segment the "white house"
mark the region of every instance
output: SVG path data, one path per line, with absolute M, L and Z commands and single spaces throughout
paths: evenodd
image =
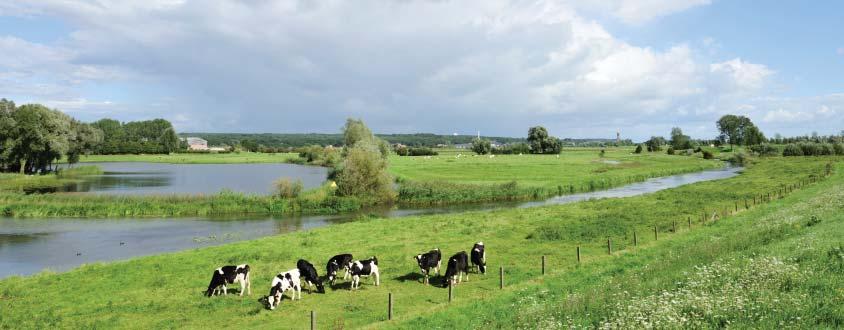
M 195 137 L 187 137 L 183 139 L 187 143 L 189 151 L 190 150 L 209 150 L 207 141 L 201 138 Z

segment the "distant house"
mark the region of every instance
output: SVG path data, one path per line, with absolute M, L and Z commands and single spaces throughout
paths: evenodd
M 207 140 L 201 138 L 195 137 L 186 137 L 183 141 L 188 145 L 188 149 L 191 150 L 209 150 Z
M 465 143 L 461 144 L 455 144 L 454 147 L 458 149 L 470 149 L 472 148 L 472 144 L 470 143 Z

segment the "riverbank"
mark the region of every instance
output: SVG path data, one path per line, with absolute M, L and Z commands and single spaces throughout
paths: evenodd
M 489 324 L 507 327 L 508 322 L 543 308 L 554 310 L 567 302 L 544 304 L 545 286 L 557 281 L 578 290 L 578 297 L 589 297 L 589 288 L 610 289 L 600 279 L 616 276 L 638 276 L 643 272 L 663 271 L 678 274 L 692 262 L 670 266 L 677 257 L 701 253 L 703 263 L 756 242 L 765 242 L 766 236 L 743 236 L 756 231 L 786 237 L 801 230 L 792 223 L 768 227 L 768 218 L 806 220 L 808 209 L 822 217 L 817 234 L 836 225 L 819 206 L 837 208 L 841 204 L 828 198 L 844 195 L 840 165 L 831 180 L 815 185 L 810 182 L 825 175 L 828 158 L 770 158 L 749 166 L 742 175 L 728 179 L 694 184 L 637 197 L 588 201 L 560 206 L 400 218 L 387 221 L 375 218 L 285 235 L 115 263 L 88 265 L 63 274 L 44 273 L 26 278 L 12 278 L 0 281 L 0 308 L 5 311 L 0 327 L 33 328 L 56 326 L 70 328 L 111 327 L 206 327 L 236 322 L 246 327 L 306 327 L 310 310 L 317 311 L 319 327 L 399 326 L 411 327 L 421 323 L 460 328 Z M 283 300 L 280 310 L 266 311 L 258 301 L 274 274 L 294 267 L 297 258 L 306 258 L 319 267 L 332 255 L 347 251 L 359 257 L 377 255 L 382 272 L 381 287 L 374 287 L 367 279 L 358 293 L 347 292 L 347 281 L 325 294 L 305 295 L 302 301 Z M 446 290 L 419 284 L 418 266 L 408 257 L 438 246 L 445 256 L 467 249 L 477 240 L 485 241 L 491 273 L 481 276 L 472 273 L 471 280 L 455 288 L 456 300 L 449 305 Z M 253 267 L 254 295 L 201 298 L 210 271 L 221 265 L 247 262 Z M 386 293 L 393 292 L 396 320 L 386 324 Z M 538 261 L 543 254 L 549 259 L 549 274 L 542 278 Z M 500 291 L 495 270 L 503 265 L 507 287 Z M 727 216 L 741 201 L 748 201 L 750 210 Z M 575 269 L 574 250 L 581 247 L 583 267 Z M 822 290 L 840 289 L 840 280 L 832 280 Z M 513 308 L 514 297 L 536 297 Z M 606 256 L 608 236 L 612 241 L 614 256 Z M 691 231 L 683 227 L 686 218 L 694 219 Z M 637 288 L 645 288 L 647 276 L 639 277 Z M 637 248 L 632 245 L 631 233 L 639 233 Z M 666 276 L 657 278 L 671 286 L 677 286 Z M 686 252 L 682 252 L 686 242 L 696 243 Z M 659 241 L 650 235 L 656 225 Z M 466 312 L 466 317 L 457 317 L 457 312 Z M 557 292 L 554 297 L 570 297 Z M 777 200 L 778 192 L 786 198 Z
M 144 154 L 136 155 L 132 154 L 120 155 L 89 155 L 81 156 L 80 162 L 146 162 L 161 163 L 184 164 L 229 164 L 252 163 L 285 163 L 293 159 L 299 158 L 297 153 L 264 153 L 242 152 L 230 152 L 228 153 L 183 153 L 161 154 Z
M 722 162 L 691 157 L 656 154 L 632 155 L 621 149 L 614 149 L 601 158 L 594 150 L 568 151 L 559 157 L 538 155 L 477 156 L 405 157 L 392 156 L 390 169 L 396 174 L 399 183 L 397 204 L 403 206 L 454 205 L 490 202 L 540 200 L 556 196 L 607 189 L 658 177 L 702 171 L 723 166 Z M 123 196 L 72 194 L 27 195 L 18 193 L 0 193 L 1 214 L 13 217 L 159 217 L 204 216 L 242 214 L 327 214 L 347 212 L 375 205 L 377 201 L 346 197 L 337 197 L 324 187 L 314 191 L 310 191 L 297 198 L 284 198 L 262 195 L 252 195 L 227 191 L 202 195 Z M 107 156 L 109 160 L 128 160 L 117 156 Z M 160 157 L 161 162 L 170 158 Z

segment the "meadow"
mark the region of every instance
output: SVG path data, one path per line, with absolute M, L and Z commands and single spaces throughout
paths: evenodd
M 241 163 L 283 163 L 298 158 L 298 154 L 294 153 L 268 153 L 246 152 L 232 152 L 230 153 L 183 153 L 161 154 L 149 154 L 101 155 L 91 155 L 81 156 L 80 162 L 146 162 L 163 163 L 186 164 L 218 164 Z
M 30 277 L 13 277 L 0 281 L 0 328 L 86 328 L 103 327 L 152 328 L 175 327 L 198 328 L 232 324 L 250 327 L 303 328 L 309 323 L 309 311 L 316 311 L 318 328 L 416 328 L 423 327 L 460 328 L 542 328 L 614 325 L 635 327 L 665 314 L 700 323 L 654 323 L 668 328 L 699 324 L 706 327 L 773 325 L 780 321 L 803 327 L 833 327 L 840 325 L 842 300 L 840 242 L 840 209 L 844 194 L 842 167 L 834 158 L 770 158 L 751 165 L 740 175 L 729 179 L 699 183 L 632 198 L 595 200 L 567 205 L 391 219 L 364 217 L 354 222 L 261 239 L 113 263 L 87 265 L 62 274 L 46 272 Z M 329 256 L 346 251 L 360 258 L 377 255 L 382 271 L 382 285 L 376 288 L 366 279 L 360 291 L 350 292 L 346 281 L 324 294 L 304 294 L 303 301 L 284 300 L 277 311 L 266 311 L 260 302 L 274 274 L 291 269 L 299 258 L 308 259 L 321 269 Z M 446 289 L 423 285 L 413 255 L 439 246 L 445 257 L 461 250 L 467 250 L 478 240 L 486 242 L 490 272 L 485 275 L 471 274 L 470 280 L 454 288 L 455 301 L 448 303 Z M 216 266 L 247 262 L 253 267 L 253 295 L 204 298 L 201 294 Z M 746 309 L 728 310 L 726 305 L 699 303 L 698 294 L 714 299 L 733 299 Z M 394 320 L 386 321 L 387 293 L 394 294 Z M 504 268 L 505 289 L 498 289 L 497 267 Z M 744 286 L 726 293 L 719 291 L 725 283 Z M 547 256 L 547 274 L 541 275 L 540 256 Z M 580 246 L 582 261 L 576 262 L 575 249 Z M 607 238 L 611 239 L 613 254 L 607 254 Z M 766 298 L 790 300 L 780 305 Z M 807 307 L 815 311 L 798 320 Z M 807 276 L 818 271 L 825 276 Z
M 642 181 L 650 178 L 717 168 L 724 165 L 721 161 L 682 156 L 670 156 L 660 153 L 633 155 L 628 149 L 607 149 L 603 158 L 597 149 L 581 149 L 566 151 L 558 157 L 545 155 L 465 156 L 456 157 L 459 150 L 432 157 L 407 157 L 391 156 L 389 169 L 396 176 L 399 183 L 398 205 L 452 204 L 539 199 L 558 195 L 602 189 Z M 230 214 L 336 213 L 358 210 L 378 203 L 378 201 L 334 196 L 329 188 L 323 187 L 292 198 L 243 194 L 235 192 L 210 192 L 204 195 L 119 196 L 74 194 L 23 194 L 15 192 L 0 192 L 0 210 L 5 216 L 24 217 L 129 217 L 200 216 Z M 239 154 L 192 154 L 89 156 L 82 161 L 147 161 L 192 163 L 280 161 L 283 157 L 294 157 L 294 154 L 277 154 L 243 153 Z

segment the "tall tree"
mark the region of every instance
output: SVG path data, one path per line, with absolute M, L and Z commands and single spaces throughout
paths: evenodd
M 390 150 L 383 150 L 387 143 L 375 137 L 362 121 L 349 119 L 343 129 L 344 140 L 352 144 L 344 146 L 344 160 L 335 168 L 333 176 L 336 180 L 338 187 L 337 193 L 342 196 L 354 196 L 366 198 L 372 198 L 384 202 L 391 201 L 396 197 L 392 187 L 392 177 L 387 170 L 388 163 L 385 154 Z
M 12 114 L 15 124 L 9 134 L 13 139 L 10 145 L 11 149 L 10 159 L 21 173 L 27 173 L 46 172 L 52 165 L 53 161 L 60 159 L 69 147 L 68 138 L 70 134 L 70 117 L 58 111 L 49 109 L 41 105 L 35 104 L 27 104 L 17 108 Z
M 93 153 L 95 149 L 103 140 L 103 132 L 89 124 L 82 123 L 74 119 L 70 121 L 70 128 L 69 147 L 67 153 L 67 162 L 71 165 L 77 163 L 79 160 L 81 155 L 87 155 Z
M 527 140 L 531 150 L 531 153 L 538 154 L 553 154 L 561 152 L 562 143 L 557 138 L 550 136 L 545 128 L 541 126 L 537 126 L 529 128 Z
M 683 134 L 682 129 L 678 127 L 674 127 L 671 131 L 670 143 L 674 150 L 691 149 L 691 138 L 688 136 Z
M 728 115 L 723 115 L 716 123 L 717 126 L 720 133 L 719 139 L 720 139 L 729 143 L 732 151 L 734 145 L 745 145 L 761 143 L 764 139 L 764 136 L 752 122 L 750 119 L 744 116 Z

